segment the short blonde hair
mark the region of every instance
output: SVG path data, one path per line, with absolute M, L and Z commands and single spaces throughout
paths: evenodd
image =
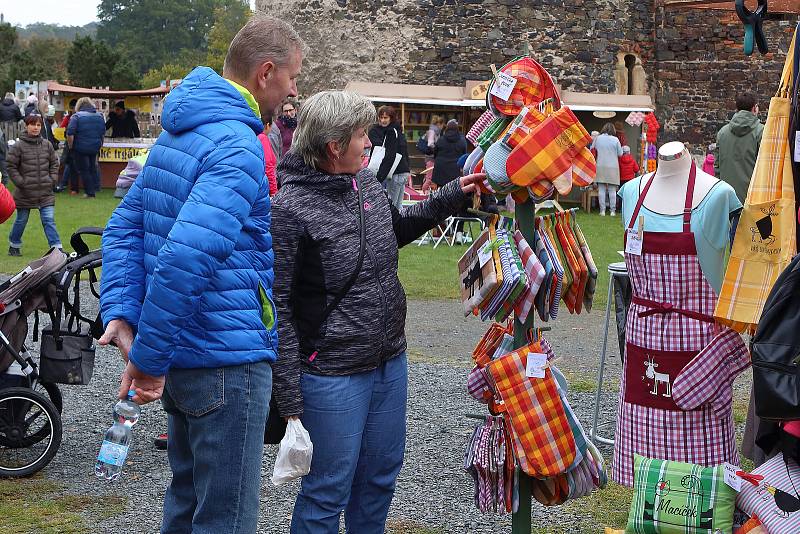
M 94 105 L 90 97 L 82 97 L 76 102 L 75 107 L 75 112 L 77 112 L 81 110 L 81 108 L 88 104 L 89 105 L 93 107 L 94 107 Z
M 354 133 L 360 128 L 367 128 L 376 121 L 376 111 L 372 102 L 358 93 L 343 91 L 324 91 L 314 95 L 304 102 L 298 113 L 298 125 L 294 132 L 291 150 L 303 158 L 307 165 L 315 169 L 328 160 L 327 146 L 328 142 L 337 142 L 346 151 Z

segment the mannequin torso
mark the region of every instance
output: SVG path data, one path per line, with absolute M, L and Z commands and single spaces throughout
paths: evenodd
M 677 215 L 683 213 L 686 193 L 692 159 L 688 151 L 681 142 L 671 142 L 662 146 L 659 150 L 659 164 L 651 186 L 643 204 L 648 210 L 665 215 Z M 719 180 L 701 170 L 697 166 L 694 192 L 692 202 L 692 208 L 696 208 L 712 188 Z M 647 174 L 641 181 L 640 192 L 651 179 Z

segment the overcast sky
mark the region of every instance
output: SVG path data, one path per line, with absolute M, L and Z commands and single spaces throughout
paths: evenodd
M 15 25 L 23 26 L 36 22 L 56 24 L 67 26 L 81 26 L 96 20 L 98 0 L 37 0 L 33 2 L 11 0 L 1 2 L 0 12 L 4 15 L 5 21 Z M 255 2 L 251 0 L 251 8 Z

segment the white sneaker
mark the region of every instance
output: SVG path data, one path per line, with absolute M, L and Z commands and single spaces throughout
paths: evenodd
M 606 215 L 605 211 L 601 211 L 600 214 L 600 216 L 604 216 Z
M 616 216 L 616 212 L 612 211 L 610 214 L 611 217 L 615 217 Z

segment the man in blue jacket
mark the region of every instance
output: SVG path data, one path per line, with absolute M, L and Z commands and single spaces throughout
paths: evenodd
M 168 455 L 173 476 L 165 496 L 162 532 L 211 533 L 255 533 L 257 525 L 263 436 L 271 390 L 271 363 L 276 360 L 277 340 L 272 292 L 273 263 L 268 186 L 264 171 L 263 148 L 255 135 L 261 132 L 260 109 L 274 109 L 286 96 L 295 96 L 305 45 L 290 25 L 272 17 L 255 17 L 234 36 L 225 60 L 223 78 L 207 67 L 196 67 L 166 99 L 162 115 L 163 132 L 150 152 L 145 167 L 109 221 L 102 239 L 104 261 L 101 288 L 101 310 L 106 329 L 100 344 L 116 343 L 127 361 L 119 393 L 121 398 L 132 388 L 135 402 L 142 404 L 161 398 L 168 415 Z

